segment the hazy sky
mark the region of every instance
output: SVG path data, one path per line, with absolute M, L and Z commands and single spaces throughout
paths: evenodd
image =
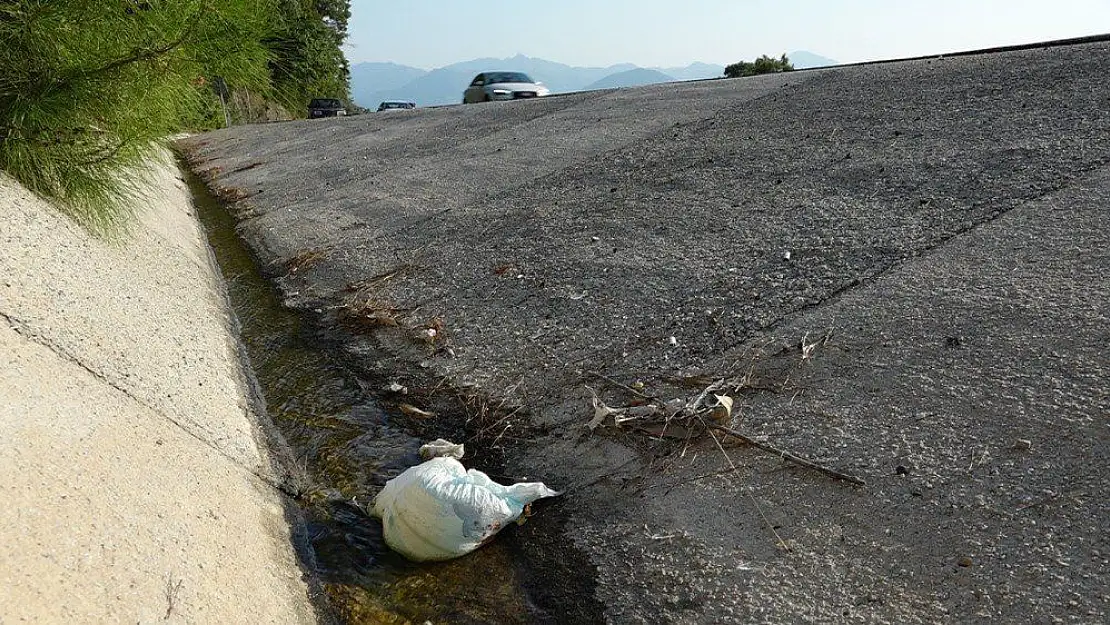
M 391 61 L 428 69 L 480 57 L 508 57 L 519 53 L 574 65 L 605 66 L 623 61 L 645 66 L 676 66 L 698 61 L 725 64 L 766 54 L 805 50 L 846 62 L 919 55 L 1110 32 L 1110 0 L 526 0 L 352 0 L 352 17 L 347 53 L 351 61 Z

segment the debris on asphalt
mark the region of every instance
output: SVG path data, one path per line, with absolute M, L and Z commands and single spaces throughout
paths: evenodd
M 421 458 L 426 461 L 438 457 L 449 457 L 457 459 L 462 459 L 465 453 L 465 448 L 463 444 L 456 444 L 441 438 L 435 440 L 420 447 L 419 453 Z
M 422 325 L 414 329 L 417 338 L 425 343 L 429 345 L 435 345 L 445 339 L 446 335 L 446 325 L 442 319 L 437 317 L 428 321 Z
M 437 413 L 426 411 L 407 403 L 403 403 L 398 406 L 401 412 L 407 416 L 422 419 L 427 419 L 435 417 Z
M 719 424 L 728 424 L 731 418 L 734 401 L 731 397 L 722 395 L 714 395 L 717 401 L 715 405 L 711 406 L 709 410 L 708 417 L 715 422 Z
M 675 398 L 665 401 L 647 397 L 633 386 L 617 384 L 642 398 L 653 400 L 647 403 L 615 408 L 606 405 L 591 388 L 594 416 L 587 425 L 592 431 L 603 425 L 646 430 L 650 432 L 660 431 L 657 436 L 672 438 L 690 438 L 703 434 L 708 425 L 730 422 L 734 400 L 729 396 L 712 394 L 724 381 L 713 384 L 694 399 Z M 706 398 L 710 396 L 716 401 L 706 404 Z M 598 376 L 608 380 L 612 380 L 604 376 Z
M 382 519 L 384 540 L 390 548 L 413 561 L 441 561 L 456 558 L 471 552 L 493 539 L 499 531 L 521 517 L 535 500 L 561 494 L 539 482 L 504 485 L 495 482 L 484 473 L 474 469 L 466 470 L 459 461 L 464 448 L 441 438 L 421 447 L 421 456 L 431 458 L 421 464 L 410 468 L 388 482 L 374 500 L 373 514 Z
M 655 400 L 645 404 L 614 408 L 606 405 L 591 388 L 593 417 L 586 425 L 592 432 L 604 426 L 641 432 L 651 437 L 689 440 L 701 437 L 708 433 L 720 447 L 722 438 L 733 438 L 779 457 L 794 464 L 820 472 L 832 478 L 862 486 L 866 483 L 860 478 L 826 467 L 730 428 L 734 401 L 731 396 L 712 393 L 724 385 L 724 380 L 719 380 L 709 386 L 693 399 L 677 398 L 662 402 Z M 630 386 L 615 383 L 639 396 L 644 396 Z M 596 374 L 608 381 L 612 378 Z M 714 401 L 706 401 L 710 396 Z
M 342 320 L 349 325 L 367 329 L 386 327 L 396 327 L 400 325 L 400 318 L 408 311 L 394 307 L 388 303 L 372 299 L 354 298 L 343 305 L 340 309 L 339 315 Z
M 389 393 L 407 395 L 409 389 L 405 386 L 395 381 L 393 381 L 384 387 L 384 390 Z

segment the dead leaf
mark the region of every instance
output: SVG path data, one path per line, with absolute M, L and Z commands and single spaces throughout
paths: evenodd
M 426 411 L 409 404 L 403 403 L 398 406 L 401 412 L 408 416 L 416 418 L 425 419 L 431 418 L 436 416 L 436 413 Z
M 711 419 L 719 423 L 726 423 L 731 417 L 734 401 L 730 396 L 714 395 L 718 403 L 711 408 L 709 415 Z
M 589 429 L 594 430 L 602 424 L 606 418 L 618 412 L 605 405 L 595 394 L 592 400 L 592 402 L 594 409 L 594 416 L 587 425 Z

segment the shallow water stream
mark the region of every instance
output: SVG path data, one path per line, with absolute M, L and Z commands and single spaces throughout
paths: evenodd
M 340 623 L 533 623 L 558 618 L 534 606 L 520 579 L 534 579 L 513 549 L 512 527 L 486 548 L 453 562 L 423 565 L 411 564 L 388 550 L 381 539 L 380 522 L 366 514 L 376 490 L 398 472 L 419 462 L 417 450 L 421 442 L 406 433 L 378 403 L 357 376 L 340 362 L 316 329 L 297 312 L 283 306 L 276 288 L 262 274 L 254 258 L 238 236 L 232 216 L 212 197 L 203 183 L 190 174 L 189 182 L 200 218 L 228 288 L 231 304 L 241 324 L 241 334 L 271 417 L 311 484 L 299 502 L 308 518 L 308 538 L 315 555 L 315 567 Z

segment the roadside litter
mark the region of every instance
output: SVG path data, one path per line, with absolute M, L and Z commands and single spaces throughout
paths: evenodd
M 461 460 L 465 454 L 465 448 L 463 444 L 455 444 L 441 438 L 421 446 L 419 451 L 420 457 L 425 461 L 440 457 L 448 457 Z
M 413 561 L 439 561 L 452 559 L 471 552 L 488 542 L 503 528 L 520 517 L 535 500 L 561 494 L 540 483 L 520 483 L 509 486 L 498 484 L 481 471 L 465 469 L 459 461 L 465 449 L 442 438 L 421 447 L 421 457 L 427 459 L 424 463 L 410 468 L 387 483 L 374 500 L 373 514 L 382 519 L 384 540 L 389 547 Z
M 688 439 L 702 435 L 711 424 L 726 424 L 730 418 L 734 402 L 731 397 L 723 395 L 712 395 L 714 402 L 706 404 L 705 394 L 692 401 L 678 399 L 629 407 L 613 408 L 603 403 L 595 394 L 593 400 L 594 416 L 587 426 L 592 430 L 604 424 L 641 430 L 654 436 L 672 438 Z
M 724 439 L 733 438 L 779 457 L 783 460 L 824 474 L 835 479 L 863 486 L 865 482 L 859 478 L 821 465 L 775 446 L 768 442 L 756 439 L 730 428 L 734 401 L 731 396 L 713 394 L 724 385 L 724 379 L 712 384 L 693 399 L 678 398 L 665 401 L 645 395 L 638 389 L 620 383 L 607 376 L 595 373 L 594 375 L 628 391 L 641 399 L 644 403 L 623 407 L 610 407 L 600 400 L 591 388 L 594 416 L 586 425 L 592 431 L 604 426 L 640 432 L 651 437 L 677 439 L 689 441 L 709 434 L 719 447 Z

